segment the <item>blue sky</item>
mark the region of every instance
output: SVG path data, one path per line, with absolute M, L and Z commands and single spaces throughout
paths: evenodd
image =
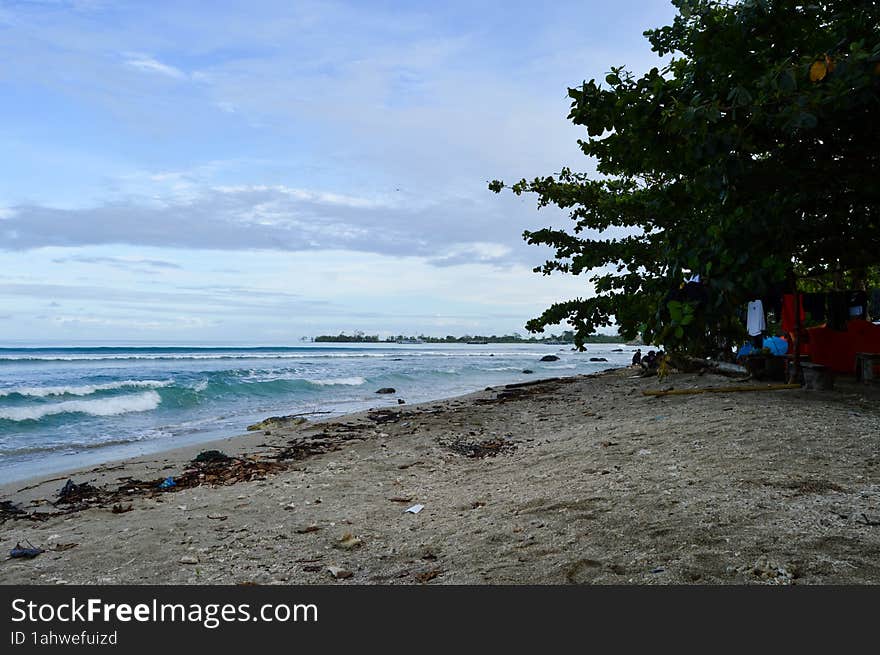
M 590 171 L 575 142 L 583 134 L 567 122 L 567 89 L 621 64 L 639 73 L 658 63 L 641 32 L 669 22 L 674 12 L 667 0 L 554 2 L 130 2 L 45 0 L 0 3 L 0 256 L 0 339 L 10 343 L 140 342 L 281 344 L 325 332 L 458 334 L 523 332 L 523 323 L 554 301 L 591 294 L 586 279 L 533 274 L 547 253 L 521 241 L 523 229 L 566 224 L 564 214 L 536 209 L 534 199 L 491 194 L 486 181 L 552 174 L 564 166 Z

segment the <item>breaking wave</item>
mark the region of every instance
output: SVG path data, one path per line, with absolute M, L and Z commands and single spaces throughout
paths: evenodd
M 307 379 L 306 381 L 312 384 L 320 386 L 332 386 L 336 385 L 353 386 L 358 386 L 366 383 L 366 379 L 362 377 L 357 376 L 355 377 L 320 379 Z
M 171 385 L 172 381 L 144 380 L 123 380 L 104 384 L 63 386 L 29 387 L 25 386 L 0 389 L 0 397 L 4 397 L 16 395 L 24 397 L 43 397 L 68 395 L 79 396 L 87 396 L 97 392 L 127 388 L 159 388 Z
M 157 391 L 148 391 L 141 393 L 102 399 L 65 401 L 64 402 L 24 407 L 10 407 L 0 408 L 0 419 L 15 421 L 37 421 L 47 416 L 71 413 L 81 413 L 96 416 L 110 416 L 136 412 L 142 412 L 154 410 L 159 406 L 161 399 Z

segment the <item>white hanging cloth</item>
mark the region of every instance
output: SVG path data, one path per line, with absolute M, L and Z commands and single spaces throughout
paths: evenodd
M 760 336 L 766 328 L 766 324 L 762 301 L 760 300 L 756 300 L 748 302 L 747 317 L 747 331 L 750 336 Z

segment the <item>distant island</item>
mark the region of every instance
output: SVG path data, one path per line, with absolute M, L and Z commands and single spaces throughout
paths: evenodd
M 357 332 L 351 335 L 343 333 L 336 335 L 322 335 L 314 337 L 313 342 L 320 343 L 383 343 L 416 344 L 422 343 L 433 344 L 455 343 L 470 344 L 514 344 L 518 343 L 533 344 L 562 345 L 574 345 L 574 335 L 572 331 L 566 331 L 559 335 L 551 334 L 545 337 L 524 337 L 516 333 L 502 336 L 493 335 L 489 336 L 475 335 L 435 337 L 423 335 L 415 336 L 406 336 L 402 335 L 392 336 L 382 339 L 377 335 L 367 335 L 362 332 Z M 625 341 L 622 337 L 614 335 L 596 334 L 586 338 L 585 343 L 621 343 Z

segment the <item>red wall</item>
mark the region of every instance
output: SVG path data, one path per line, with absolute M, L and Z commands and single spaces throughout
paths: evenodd
M 807 350 L 813 363 L 826 366 L 839 373 L 855 373 L 855 354 L 861 352 L 880 353 L 880 326 L 861 319 L 854 319 L 848 322 L 846 332 L 836 331 L 823 326 L 808 329 L 809 343 Z

